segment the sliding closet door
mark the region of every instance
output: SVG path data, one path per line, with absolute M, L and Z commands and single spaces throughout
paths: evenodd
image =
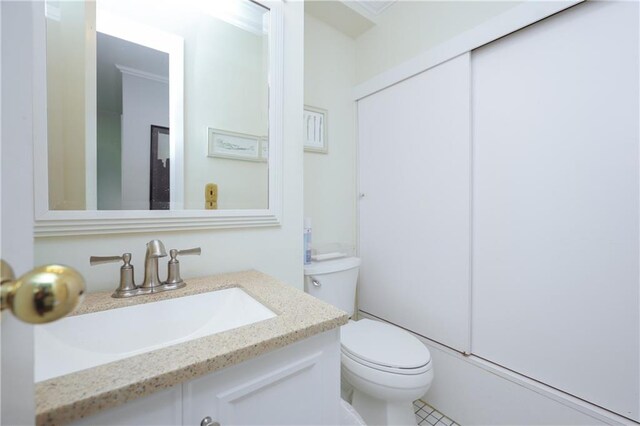
M 472 53 L 473 144 L 474 148 L 473 195 L 473 242 L 472 353 L 623 415 L 638 419 L 639 387 L 639 84 L 638 4 L 634 2 L 587 2 L 486 46 Z
M 469 134 L 470 118 L 469 55 L 466 54 L 368 97 L 358 102 L 360 190 L 364 195 L 360 201 L 360 254 L 362 261 L 359 295 L 360 309 L 462 351 L 467 351 L 469 344 L 469 229 L 470 153 Z

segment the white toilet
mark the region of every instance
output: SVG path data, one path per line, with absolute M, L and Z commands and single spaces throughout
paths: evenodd
M 351 321 L 341 329 L 341 349 L 342 379 L 353 387 L 352 405 L 368 425 L 417 425 L 412 402 L 424 395 L 431 385 L 433 374 L 430 352 L 420 341 L 408 332 L 392 325 L 367 319 Z M 305 291 L 347 312 L 351 318 L 354 310 L 357 278 L 361 259 L 353 257 L 344 258 L 314 263 L 305 266 Z

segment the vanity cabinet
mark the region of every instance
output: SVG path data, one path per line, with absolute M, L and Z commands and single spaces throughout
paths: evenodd
M 121 426 L 131 426 L 135 425 L 146 426 L 177 426 L 182 424 L 182 415 L 183 397 L 182 386 L 178 385 L 171 388 L 156 392 L 146 397 L 140 398 L 113 408 L 102 411 L 94 415 L 84 418 L 72 423 L 75 426 L 94 426 L 98 425 Z
M 199 425 L 203 418 L 208 416 L 222 425 L 338 425 L 340 376 L 339 330 L 334 330 L 213 374 L 196 379 L 183 385 L 183 425 Z
M 95 425 L 99 424 L 140 426 L 179 425 L 200 425 L 204 418 L 209 417 L 222 426 L 229 425 L 334 425 L 339 423 L 340 373 L 339 329 L 334 329 L 241 363 L 99 413 L 78 421 L 73 425 Z

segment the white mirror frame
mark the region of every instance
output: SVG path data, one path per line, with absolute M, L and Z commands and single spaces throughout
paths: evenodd
M 49 210 L 46 80 L 46 23 L 44 2 L 33 2 L 33 39 L 34 69 L 33 94 L 34 117 L 33 124 L 34 154 L 34 181 L 35 209 L 34 233 L 35 237 L 107 234 L 186 230 L 277 226 L 281 224 L 283 197 L 282 179 L 283 121 L 283 63 L 284 29 L 282 0 L 256 2 L 270 10 L 269 19 L 269 137 L 268 169 L 269 191 L 267 209 L 223 210 Z

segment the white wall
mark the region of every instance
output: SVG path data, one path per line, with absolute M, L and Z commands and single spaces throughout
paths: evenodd
M 266 162 L 259 162 L 207 157 L 207 127 L 259 136 L 268 136 L 267 45 L 267 38 L 236 27 L 223 21 L 202 18 L 199 25 L 182 28 L 185 39 L 185 111 L 187 115 L 185 121 L 185 171 L 185 209 L 204 209 L 204 188 L 207 183 L 216 183 L 218 187 L 218 209 L 260 209 L 268 207 L 268 166 Z
M 169 87 L 167 83 L 122 72 L 122 130 L 121 171 L 122 175 L 121 186 L 122 201 L 121 208 L 133 210 L 146 210 L 150 208 L 150 145 L 151 125 L 169 127 Z
M 283 2 L 285 28 L 284 37 L 284 73 L 283 204 L 282 227 L 252 229 L 180 232 L 166 232 L 59 238 L 36 238 L 35 251 L 36 264 L 55 262 L 71 265 L 79 270 L 87 280 L 88 291 L 113 290 L 118 284 L 119 266 L 115 263 L 90 268 L 88 259 L 90 255 L 108 255 L 132 252 L 138 282 L 142 281 L 145 243 L 155 237 L 163 240 L 168 249 L 172 247 L 183 248 L 202 246 L 202 256 L 192 256 L 182 260 L 182 273 L 185 278 L 253 268 L 260 270 L 299 288 L 303 289 L 302 256 L 303 182 L 303 158 L 300 137 L 302 130 L 301 112 L 303 107 L 303 65 L 304 15 L 302 2 Z M 162 261 L 161 277 L 166 274 L 165 265 Z
M 380 15 L 376 25 L 357 39 L 357 82 L 360 83 L 429 49 L 507 10 L 520 3 L 519 1 L 398 1 Z
M 97 129 L 97 207 L 101 210 L 117 210 L 121 208 L 121 154 L 122 150 L 121 139 L 121 114 L 105 110 L 98 110 Z
M 312 217 L 313 237 L 313 246 L 320 246 L 332 243 L 343 243 L 351 246 L 355 246 L 356 200 L 356 176 L 355 172 L 356 154 L 355 103 L 351 98 L 351 90 L 355 81 L 355 41 L 307 13 L 305 19 L 305 104 L 326 109 L 328 113 L 328 154 L 305 152 L 304 157 L 304 205 L 305 217 Z
M 49 151 L 48 174 L 52 183 L 49 187 L 49 205 L 51 209 L 62 210 L 84 209 L 89 200 L 87 196 L 90 191 L 86 184 L 87 176 L 91 174 L 85 172 L 86 149 L 85 140 L 88 135 L 95 146 L 95 128 L 90 136 L 91 124 L 95 124 L 95 94 L 89 91 L 91 76 L 86 66 L 95 54 L 95 46 L 91 46 L 90 38 L 85 37 L 86 25 L 93 19 L 95 12 L 95 4 L 80 2 L 59 2 L 60 20 L 47 19 L 47 98 L 48 106 L 47 110 Z M 89 119 L 89 112 L 94 113 L 94 119 Z

